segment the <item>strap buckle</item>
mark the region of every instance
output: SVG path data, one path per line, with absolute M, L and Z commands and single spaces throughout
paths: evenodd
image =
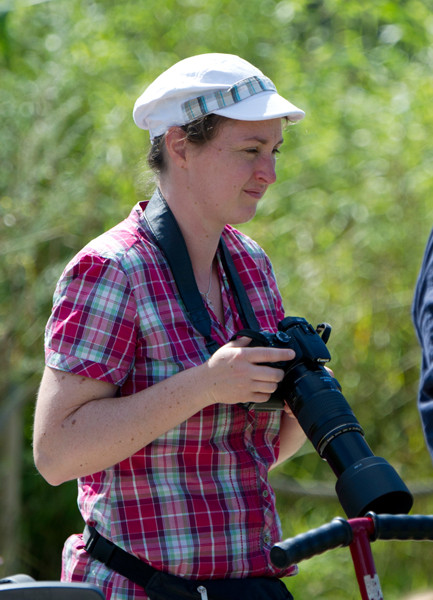
M 111 558 L 117 546 L 112 542 L 102 537 L 93 526 L 86 525 L 83 536 L 86 543 L 85 548 L 86 552 L 96 559 L 108 566 Z

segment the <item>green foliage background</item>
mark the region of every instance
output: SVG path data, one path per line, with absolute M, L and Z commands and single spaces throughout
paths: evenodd
M 59 577 L 59 555 L 64 537 L 82 527 L 75 505 L 75 483 L 51 489 L 34 470 L 31 454 L 31 422 L 35 395 L 43 367 L 43 329 L 49 313 L 55 283 L 65 263 L 87 241 L 122 219 L 153 185 L 143 163 L 148 145 L 146 134 L 136 128 L 131 119 L 133 101 L 156 75 L 179 59 L 202 52 L 219 51 L 239 54 L 261 68 L 277 85 L 280 92 L 307 111 L 306 120 L 288 129 L 278 168 L 278 182 L 268 192 L 254 221 L 241 228 L 259 241 L 273 260 L 288 314 L 300 315 L 315 323 L 325 320 L 334 325 L 330 344 L 332 366 L 375 454 L 387 458 L 414 488 L 426 481 L 431 491 L 432 464 L 425 447 L 416 406 L 420 354 L 409 315 L 413 289 L 433 217 L 432 189 L 433 127 L 433 3 L 426 0 L 379 0 L 367 4 L 354 0 L 260 0 L 211 2 L 207 0 L 19 0 L 0 3 L 0 383 L 2 391 L 0 427 L 6 428 L 9 412 L 24 406 L 25 438 L 22 472 L 22 530 L 17 531 L 22 569 L 40 579 Z M 335 483 L 331 471 L 308 446 L 275 475 L 300 482 L 306 493 L 278 493 L 285 535 L 289 536 L 343 514 L 335 500 L 308 494 L 310 482 L 319 482 L 324 491 Z M 409 591 L 433 586 L 432 567 L 433 547 L 425 543 L 375 543 L 374 551 L 386 598 L 399 599 Z M 358 597 L 348 549 L 342 549 L 301 564 L 301 574 L 288 583 L 297 598 L 354 599 Z M 433 496 L 417 494 L 413 512 L 433 512 Z M 0 532 L 1 545 L 9 543 Z

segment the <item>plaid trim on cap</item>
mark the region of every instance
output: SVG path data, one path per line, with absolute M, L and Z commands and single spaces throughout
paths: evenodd
M 182 111 L 188 123 L 189 122 L 218 110 L 228 107 L 259 93 L 266 91 L 271 91 L 276 92 L 276 87 L 270 79 L 265 77 L 252 76 L 235 83 L 229 89 L 211 92 L 185 102 L 182 105 Z

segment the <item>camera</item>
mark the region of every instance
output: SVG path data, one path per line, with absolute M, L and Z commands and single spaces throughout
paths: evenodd
M 277 389 L 266 403 L 250 403 L 246 408 L 261 411 L 283 410 L 286 402 L 318 454 L 327 462 L 337 477 L 336 492 L 341 505 L 349 518 L 364 516 L 368 512 L 397 514 L 410 512 L 413 502 L 412 495 L 393 467 L 384 459 L 374 455 L 365 440 L 363 430 L 342 393 L 340 384 L 324 366 L 332 358 L 326 345 L 331 332 L 331 326 L 325 322 L 315 328 L 301 317 L 287 317 L 280 322 L 276 333 L 245 329 L 237 333 L 235 337 L 245 336 L 251 338 L 250 346 L 261 346 L 293 349 L 296 354 L 294 360 L 267 364 L 282 369 L 285 374 Z

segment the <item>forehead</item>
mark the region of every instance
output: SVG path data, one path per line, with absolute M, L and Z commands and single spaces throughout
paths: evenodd
M 216 139 L 238 140 L 240 141 L 255 140 L 261 143 L 274 145 L 282 142 L 282 128 L 283 130 L 282 118 L 259 121 L 243 121 L 231 119 L 225 119 L 218 131 Z

